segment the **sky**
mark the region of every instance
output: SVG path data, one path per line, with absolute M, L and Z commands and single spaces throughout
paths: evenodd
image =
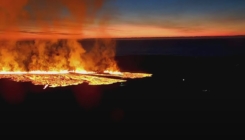
M 55 35 L 50 33 L 56 33 L 61 37 L 75 36 L 79 38 L 102 37 L 124 37 L 128 38 L 135 37 L 148 37 L 203 36 L 222 36 L 245 35 L 245 0 L 0 0 L 0 17 L 2 20 L 0 21 L 0 37 L 19 36 L 32 37 L 43 36 L 43 33 L 46 33 L 46 37 L 51 37 Z M 19 27 L 17 28 L 5 28 L 6 25 L 12 25 L 13 21 L 17 21 L 16 19 L 20 20 L 14 25 Z M 3 33 L 2 31 L 9 31 Z
M 209 36 L 232 35 L 245 35 L 245 0 L 133 0 L 117 0 L 106 3 L 112 7 L 115 7 L 115 15 L 112 15 L 110 27 L 119 30 L 114 34 L 118 33 L 118 35 L 127 36 L 145 37 L 146 36 L 154 37 L 163 36 Z

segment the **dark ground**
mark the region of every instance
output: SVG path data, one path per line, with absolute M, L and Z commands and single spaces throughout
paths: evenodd
M 237 112 L 236 113 L 224 112 L 225 111 L 245 111 L 245 90 L 244 86 L 245 82 L 245 62 L 244 55 L 241 54 L 237 55 L 200 57 L 196 56 L 177 56 L 155 55 L 138 55 L 118 56 L 116 59 L 120 67 L 123 71 L 153 73 L 151 78 L 129 80 L 123 85 L 120 83 L 107 86 L 92 86 L 84 85 L 60 88 L 49 88 L 43 91 L 42 86 L 34 86 L 29 83 L 17 83 L 5 80 L 0 80 L 2 98 L 0 98 L 1 122 L 96 122 L 115 122 L 119 123 L 134 122 L 144 123 L 151 122 L 160 123 L 158 122 L 171 123 L 192 123 L 201 122 L 205 123 L 214 122 L 244 122 L 244 117 Z

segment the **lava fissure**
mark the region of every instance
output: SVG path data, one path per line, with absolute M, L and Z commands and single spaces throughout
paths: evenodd
M 126 82 L 125 78 L 126 79 L 131 79 L 138 78 L 151 77 L 151 74 L 137 73 L 122 72 L 112 72 L 105 74 L 98 74 L 91 72 L 76 72 L 63 71 L 61 72 L 48 72 L 41 71 L 37 72 L 0 72 L 0 79 L 10 79 L 17 82 L 30 82 L 34 84 L 35 85 L 43 85 L 45 90 L 48 87 L 61 87 L 74 85 L 78 85 L 83 83 L 88 82 L 89 85 L 107 85 L 115 83 L 124 82 Z

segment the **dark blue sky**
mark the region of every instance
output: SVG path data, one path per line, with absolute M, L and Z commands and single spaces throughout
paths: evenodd
M 231 14 L 239 14 L 239 15 L 244 17 L 242 11 L 245 12 L 245 1 L 243 0 L 113 0 L 115 1 L 110 1 L 108 4 L 112 6 L 116 7 L 116 11 L 120 13 L 122 17 L 127 17 L 129 18 L 133 16 L 145 16 L 143 15 L 152 16 L 156 16 L 160 18 L 169 17 L 184 16 L 188 17 L 205 16 L 219 15 L 223 16 Z

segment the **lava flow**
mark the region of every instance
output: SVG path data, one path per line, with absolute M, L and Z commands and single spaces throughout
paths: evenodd
M 80 71 L 82 72 L 66 71 L 55 72 L 49 71 L 51 72 L 39 71 L 32 71 L 30 72 L 0 72 L 0 79 L 4 78 L 6 79 L 10 79 L 17 82 L 30 82 L 34 84 L 35 85 L 43 85 L 45 90 L 48 87 L 61 87 L 75 85 L 81 84 L 86 82 L 90 85 L 107 85 L 120 82 L 126 82 L 125 78 L 126 79 L 131 79 L 138 78 L 149 77 L 152 75 L 150 74 L 139 73 L 119 72 L 110 72 L 106 71 L 102 74 L 98 74 L 94 72 L 88 72 Z

